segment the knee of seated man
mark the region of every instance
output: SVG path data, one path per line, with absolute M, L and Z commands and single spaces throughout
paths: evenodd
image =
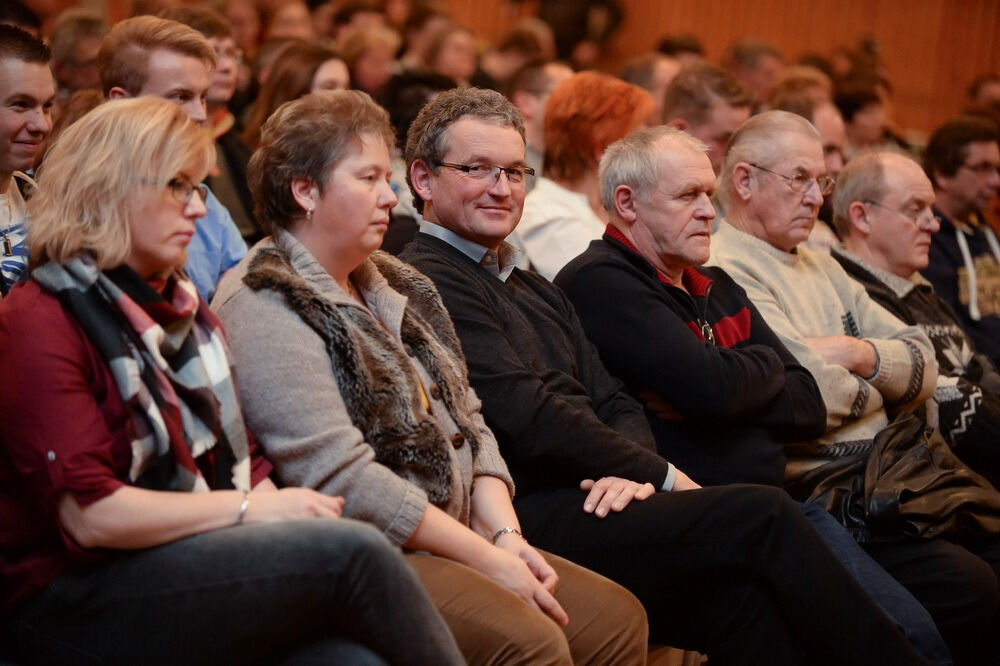
M 747 484 L 734 484 L 730 485 L 715 487 L 728 494 L 727 503 L 735 507 L 742 507 L 750 510 L 752 515 L 762 518 L 772 518 L 778 520 L 785 520 L 804 521 L 800 507 L 784 489 L 771 486 Z
M 1000 605 L 1000 587 L 995 570 L 988 562 L 968 550 L 956 547 L 950 551 L 951 557 L 939 559 L 936 573 L 940 580 L 945 583 L 950 601 L 964 610 L 963 618 L 972 618 L 993 617 Z

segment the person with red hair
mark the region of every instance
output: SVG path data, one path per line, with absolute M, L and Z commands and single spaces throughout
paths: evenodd
M 608 221 L 601 203 L 597 166 L 606 147 L 644 125 L 653 107 L 653 101 L 648 91 L 609 75 L 593 72 L 581 72 L 559 85 L 548 99 L 545 112 L 545 174 L 525 199 L 523 215 L 514 242 L 521 247 L 534 270 L 551 280 L 565 264 L 584 251 L 590 242 L 601 237 Z

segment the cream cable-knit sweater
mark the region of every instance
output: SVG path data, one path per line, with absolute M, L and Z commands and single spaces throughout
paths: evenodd
M 937 366 L 933 349 L 926 335 L 914 326 L 906 326 L 868 296 L 863 286 L 851 279 L 832 257 L 800 247 L 793 253 L 785 252 L 723 221 L 713 239 L 710 263 L 722 267 L 744 288 L 765 319 L 792 353 L 815 377 L 827 407 L 827 433 L 815 443 L 819 454 L 824 447 L 869 441 L 890 422 L 884 407 L 922 402 L 932 396 L 937 376 Z M 826 363 L 806 342 L 806 338 L 848 334 L 866 340 L 877 348 L 880 361 L 876 375 L 868 381 L 840 366 Z

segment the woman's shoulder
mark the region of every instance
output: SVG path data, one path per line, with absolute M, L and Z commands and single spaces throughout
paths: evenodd
M 240 261 L 223 275 L 217 286 L 216 292 L 212 299 L 211 308 L 217 312 L 228 302 L 247 288 L 244 279 L 252 262 L 256 261 L 262 251 L 274 249 L 274 244 L 269 236 L 256 243 Z
M 6 336 L 15 331 L 34 335 L 40 334 L 44 340 L 59 331 L 73 329 L 73 322 L 70 316 L 64 309 L 56 296 L 32 279 L 15 285 L 7 297 L 0 301 L 0 334 Z
M 62 305 L 57 297 L 33 280 L 29 280 L 15 286 L 7 297 L 0 302 L 0 350 L 17 352 L 3 354 L 0 369 L 1 374 L 20 373 L 26 377 L 37 377 L 47 372 L 53 363 L 62 367 L 67 363 L 88 372 L 98 372 L 97 367 L 103 363 L 97 350 L 89 340 L 78 322 Z

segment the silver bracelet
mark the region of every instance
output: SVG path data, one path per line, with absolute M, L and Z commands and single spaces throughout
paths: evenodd
M 490 539 L 491 544 L 495 545 L 499 538 L 504 535 L 513 533 L 524 539 L 523 534 L 518 530 L 514 528 L 509 526 L 505 526 L 497 531 Z
M 235 525 L 241 525 L 243 521 L 250 502 L 250 490 L 242 490 L 243 498 L 238 511 L 237 519 Z

